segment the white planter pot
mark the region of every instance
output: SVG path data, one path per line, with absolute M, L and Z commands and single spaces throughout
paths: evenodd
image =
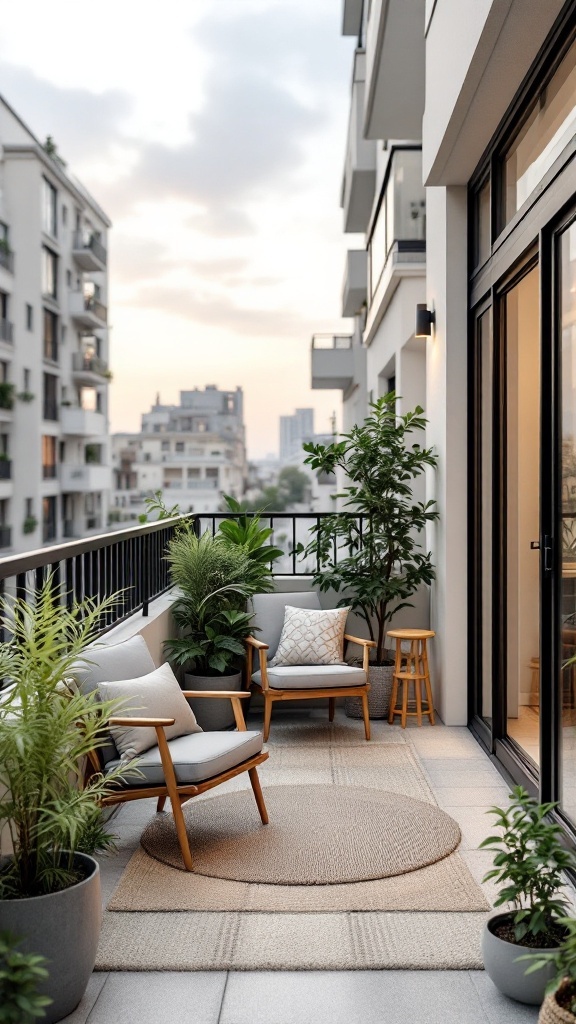
M 555 974 L 554 965 L 549 965 L 529 975 L 525 973 L 530 965 L 529 961 L 522 960 L 518 963 L 518 958 L 527 955 L 554 952 L 554 949 L 539 949 L 518 945 L 504 940 L 495 935 L 492 929 L 498 924 L 513 918 L 514 913 L 503 913 L 491 917 L 485 925 L 482 940 L 482 951 L 485 969 L 489 976 L 501 993 L 517 1001 L 530 1005 L 542 1005 L 546 987 Z
M 204 731 L 219 731 L 235 728 L 235 720 L 230 700 L 214 698 L 201 698 L 196 700 L 190 699 L 189 703 L 198 723 Z M 242 673 L 238 672 L 224 676 L 204 676 L 192 674 L 185 674 L 185 689 L 192 690 L 242 690 Z M 244 705 L 243 712 L 247 710 Z
M 54 1024 L 71 1013 L 81 1000 L 94 966 L 100 931 L 102 914 L 99 864 L 94 858 L 84 854 L 75 854 L 75 861 L 83 866 L 87 874 L 85 879 L 66 889 L 46 895 L 20 899 L 0 901 L 0 926 L 22 940 L 18 950 L 43 955 L 47 960 L 48 979 L 39 986 L 39 992 L 50 997 L 54 1001 L 46 1009 L 46 1016 L 41 1018 L 44 1024 Z

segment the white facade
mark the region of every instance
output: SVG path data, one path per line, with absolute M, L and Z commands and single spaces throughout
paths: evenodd
M 6 103 L 0 97 L 0 403 L 0 545 L 4 553 L 24 551 L 67 538 L 82 537 L 104 530 L 107 519 L 111 482 L 108 419 L 107 233 L 111 222 L 88 193 L 70 175 L 53 149 L 50 155 Z
M 224 493 L 239 498 L 245 493 L 247 473 L 242 389 L 223 391 L 208 385 L 205 390 L 180 391 L 180 406 L 161 405 L 159 398 L 149 412 L 142 415 L 142 431 L 138 434 L 113 434 L 112 439 L 112 457 L 115 481 L 111 521 L 117 523 L 136 518 L 146 511 L 145 498 L 160 490 L 167 506 L 178 505 L 182 512 L 191 511 L 200 514 L 217 511 Z
M 303 442 L 312 440 L 314 432 L 314 408 L 301 408 L 295 410 L 294 414 L 280 417 L 280 462 L 289 461 L 301 451 Z

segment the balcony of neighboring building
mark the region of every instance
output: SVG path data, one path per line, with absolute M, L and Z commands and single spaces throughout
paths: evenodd
M 96 295 L 84 290 L 74 290 L 69 293 L 69 313 L 71 317 L 81 328 L 94 329 L 105 328 L 107 324 L 107 308 Z
M 110 489 L 112 483 L 110 467 L 106 465 L 87 463 L 72 463 L 62 462 L 59 468 L 59 478 L 62 491 L 66 493 L 79 492 L 83 493 L 92 492 L 98 492 Z
M 0 343 L 4 345 L 8 345 L 12 347 L 14 330 L 13 323 L 7 319 L 0 319 Z
M 370 139 L 421 139 L 424 106 L 425 70 L 425 0 L 371 0 L 366 30 L 366 83 L 364 121 L 364 135 Z
M 104 379 L 109 378 L 109 369 L 107 363 L 102 359 L 97 356 L 91 351 L 77 351 L 72 354 L 72 377 L 75 383 L 79 384 L 94 385 L 101 385 Z
M 368 266 L 368 252 L 364 249 L 359 250 L 348 250 L 346 257 L 346 262 L 342 293 L 342 317 L 353 317 L 359 314 L 367 302 Z
M 14 254 L 7 240 L 0 235 L 0 272 L 5 271 L 10 274 L 14 274 Z
M 312 339 L 311 354 L 312 389 L 335 389 L 346 390 L 353 381 L 354 373 L 354 363 L 352 347 L 352 337 L 348 335 L 315 334 Z
M 354 57 L 351 101 L 344 171 L 342 184 L 341 203 L 344 213 L 344 231 L 350 233 L 363 233 L 367 230 L 374 197 L 376 178 L 376 143 L 364 137 L 365 72 L 366 64 L 366 55 L 364 50 L 357 49 Z
M 99 437 L 106 434 L 106 419 L 103 413 L 97 411 L 85 409 L 78 406 L 70 406 L 61 404 L 60 415 L 62 434 L 77 437 Z
M 342 35 L 347 36 L 352 36 L 359 38 L 361 34 L 363 13 L 364 0 L 344 0 L 343 4 L 342 21 Z
M 74 235 L 72 253 L 75 260 L 78 265 L 83 271 L 94 272 L 100 272 L 105 271 L 107 264 L 107 251 L 100 237 L 97 232 L 76 231 Z
M 375 218 L 368 241 L 368 309 L 364 341 L 369 343 L 397 288 L 404 277 L 424 277 L 426 266 L 426 217 L 425 190 L 422 184 L 422 154 L 418 147 L 392 147 Z
M 0 525 L 0 549 L 6 549 L 11 547 L 12 541 L 12 530 L 11 526 L 5 525 Z

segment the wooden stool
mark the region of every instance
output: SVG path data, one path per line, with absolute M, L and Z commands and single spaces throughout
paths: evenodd
M 392 691 L 388 721 L 392 724 L 395 715 L 400 714 L 402 728 L 406 727 L 407 717 L 417 717 L 418 726 L 422 726 L 422 714 L 428 715 L 431 725 L 435 724 L 432 693 L 431 689 L 426 645 L 427 639 L 435 637 L 435 631 L 423 629 L 395 629 L 387 632 L 387 636 L 396 639 L 396 652 Z M 408 711 L 409 685 L 414 683 L 414 695 L 415 711 Z M 406 652 L 402 650 L 402 641 L 410 641 L 410 651 Z M 399 683 L 402 687 L 402 704 L 397 706 Z M 422 706 L 422 683 L 425 689 L 425 707 Z

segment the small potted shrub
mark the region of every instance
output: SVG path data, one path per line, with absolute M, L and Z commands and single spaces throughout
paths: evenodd
M 490 848 L 494 853 L 494 867 L 485 876 L 484 881 L 494 880 L 501 887 L 494 907 L 507 905 L 513 908 L 491 917 L 485 927 L 482 942 L 485 970 L 502 993 L 525 1004 L 538 1005 L 543 1001 L 546 987 L 553 974 L 552 963 L 539 972 L 531 971 L 527 974 L 526 954 L 530 952 L 539 956 L 557 951 L 566 938 L 565 915 L 568 903 L 562 892 L 563 872 L 574 865 L 574 857 L 563 844 L 561 827 L 545 818 L 557 805 L 553 803 L 540 804 L 519 785 L 511 793 L 509 806 L 505 809 L 494 807 L 488 812 L 494 815 L 500 832 L 485 839 L 479 848 Z
M 539 1024 L 573 1024 L 576 1020 L 576 918 L 567 917 L 560 920 L 565 930 L 565 937 L 560 947 L 555 952 L 527 958 L 533 961 L 527 969 L 528 974 L 544 969 L 548 971 L 552 967 L 555 975 L 546 988 L 547 994 L 538 1019 Z
M 304 554 L 313 558 L 318 567 L 313 582 L 323 593 L 332 589 L 342 595 L 338 606 L 349 606 L 365 621 L 369 637 L 377 643 L 369 671 L 371 688 L 369 699 L 370 717 L 387 717 L 392 684 L 393 664 L 386 648 L 386 631 L 394 615 L 411 604 L 410 599 L 421 585 L 431 584 L 435 574 L 430 555 L 421 544 L 427 524 L 438 518 L 434 501 L 422 502 L 415 499 L 413 492 L 415 483 L 429 467 L 436 467 L 437 459 L 432 449 L 419 446 L 416 438 L 423 433 L 427 422 L 420 406 L 404 415 L 398 415 L 396 393 L 391 392 L 370 405 L 370 416 L 329 445 L 307 443 L 302 446 L 309 456 L 304 461 L 315 470 L 330 474 L 341 469 L 348 483 L 337 497 L 344 498 L 349 515 L 338 513 L 322 518 L 313 529 L 314 535 Z M 346 713 L 351 717 L 362 717 L 360 699 L 353 697 L 346 700 Z
M 10 933 L 4 932 L 0 934 L 0 1021 L 4 1024 L 31 1024 L 40 1018 L 45 1018 L 45 1008 L 50 1005 L 51 999 L 47 996 L 39 994 L 38 986 L 48 978 L 45 958 L 32 953 L 25 953 L 18 949 L 20 943 Z

